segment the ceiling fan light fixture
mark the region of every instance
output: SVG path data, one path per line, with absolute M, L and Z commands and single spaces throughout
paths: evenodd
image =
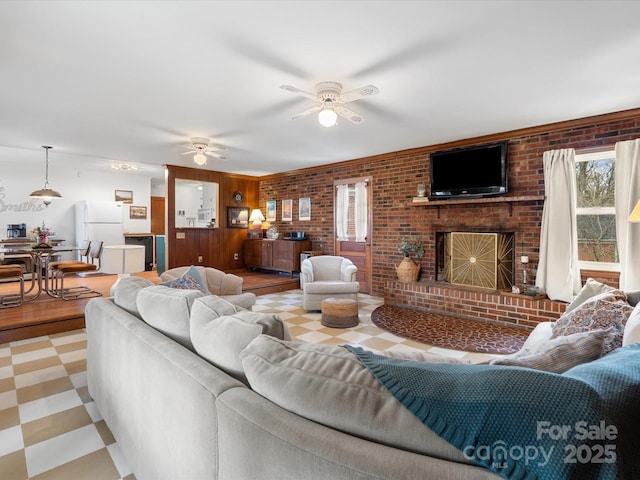
M 48 150 L 54 147 L 48 146 L 41 146 L 46 150 L 45 169 L 45 183 L 44 188 L 32 192 L 29 196 L 30 198 L 34 198 L 42 200 L 45 206 L 48 206 L 53 198 L 63 198 L 60 193 L 51 189 L 49 185 L 48 178 Z
M 199 152 L 195 154 L 193 158 L 194 162 L 198 165 L 202 165 L 206 164 L 207 160 L 207 158 L 205 154 L 201 152 Z
M 335 111 L 331 108 L 325 106 L 318 114 L 318 120 L 321 125 L 328 128 L 334 126 L 337 122 L 337 115 Z

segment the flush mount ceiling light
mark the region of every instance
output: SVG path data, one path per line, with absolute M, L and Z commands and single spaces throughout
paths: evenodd
M 111 164 L 111 168 L 116 170 L 125 171 L 136 171 L 140 169 L 141 168 L 136 165 L 127 163 L 113 163 L 115 164 Z
M 225 150 L 224 146 L 216 144 L 211 144 L 209 138 L 199 137 L 191 137 L 191 144 L 188 151 L 182 154 L 194 154 L 193 159 L 196 164 L 200 166 L 205 165 L 207 161 L 207 155 L 217 158 L 221 160 L 226 160 L 225 156 L 219 154 L 214 150 Z
M 48 154 L 49 150 L 54 147 L 48 146 L 41 146 L 46 150 L 45 169 L 45 184 L 43 189 L 37 190 L 32 192 L 29 196 L 32 198 L 41 199 L 46 207 L 48 206 L 53 198 L 63 198 L 60 193 L 51 189 L 49 185 L 48 178 Z
M 322 82 L 316 85 L 316 94 L 310 93 L 289 85 L 282 85 L 280 88 L 300 95 L 320 104 L 291 117 L 292 120 L 296 120 L 318 112 L 318 120 L 321 125 L 327 127 L 334 126 L 337 122 L 338 114 L 353 123 L 358 124 L 363 122 L 365 118 L 343 106 L 345 104 L 369 96 L 377 95 L 379 91 L 376 86 L 370 85 L 364 86 L 357 89 L 343 93 L 341 84 L 334 82 Z

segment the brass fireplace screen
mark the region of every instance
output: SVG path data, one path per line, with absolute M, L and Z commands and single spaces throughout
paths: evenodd
M 514 280 L 514 233 L 480 233 L 458 232 L 438 232 L 436 236 L 437 254 L 437 279 L 446 281 L 452 284 L 481 287 L 496 290 L 510 290 Z

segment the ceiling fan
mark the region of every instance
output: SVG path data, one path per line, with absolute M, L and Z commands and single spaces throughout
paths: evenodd
M 195 154 L 193 158 L 194 162 L 198 165 L 205 165 L 207 160 L 207 155 L 223 160 L 226 160 L 225 156 L 219 154 L 216 150 L 225 150 L 224 146 L 216 144 L 211 144 L 209 139 L 201 137 L 193 137 L 190 139 L 192 144 L 188 148 L 190 149 L 182 154 Z
M 368 85 L 343 93 L 341 84 L 334 82 L 322 82 L 316 85 L 316 94 L 310 93 L 289 85 L 283 85 L 279 88 L 292 92 L 319 103 L 320 104 L 291 117 L 292 120 L 303 118 L 313 113 L 318 112 L 318 119 L 320 124 L 326 127 L 330 127 L 336 124 L 338 114 L 356 125 L 366 120 L 360 115 L 345 107 L 344 104 L 369 96 L 375 95 L 379 93 L 378 88 L 372 85 Z

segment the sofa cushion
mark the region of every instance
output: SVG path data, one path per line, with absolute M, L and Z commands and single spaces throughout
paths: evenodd
M 490 364 L 497 365 L 507 365 L 525 367 L 557 373 L 562 373 L 575 366 L 595 360 L 601 357 L 607 330 L 598 329 L 555 338 L 527 349 L 522 349 L 515 354 L 491 360 Z
M 636 290 L 632 291 L 624 291 L 627 296 L 627 300 L 630 305 L 635 306 L 639 303 L 640 303 L 640 290 Z
M 633 343 L 640 342 L 640 302 L 635 307 L 628 319 L 625 326 L 623 338 L 623 346 L 629 345 Z
M 280 339 L 291 339 L 288 328 L 278 315 L 253 312 L 242 309 L 218 297 L 210 296 L 196 299 L 192 308 L 190 325 L 191 339 L 196 352 L 202 357 L 236 378 L 246 381 L 239 353 L 255 338 L 261 334 L 270 335 Z
M 301 416 L 325 425 L 375 442 L 454 461 L 468 463 L 463 454 L 426 427 L 407 409 L 402 406 L 368 371 L 353 354 L 338 346 L 285 341 L 261 334 L 241 352 L 240 356 L 246 376 L 253 390 L 280 406 Z
M 210 293 L 208 289 L 207 284 L 194 266 L 192 266 L 179 277 L 159 284 L 170 288 L 199 290 L 206 295 Z
M 305 293 L 312 294 L 335 294 L 358 293 L 359 289 L 359 282 L 327 281 L 317 281 L 312 283 L 306 283 L 304 287 Z
M 141 289 L 136 300 L 137 306 L 143 320 L 148 324 L 193 351 L 193 347 L 190 337 L 190 326 L 189 322 L 190 312 L 194 301 L 204 295 L 200 290 L 182 289 L 176 289 L 161 285 Z
M 578 294 L 566 308 L 565 313 L 567 313 L 575 309 L 591 298 L 601 294 L 615 290 L 615 288 L 600 282 L 592 278 L 588 278 Z
M 137 306 L 136 300 L 140 290 L 154 285 L 154 283 L 144 278 L 136 276 L 129 276 L 120 279 L 114 289 L 114 303 L 129 313 L 139 318 L 142 318 Z
M 562 315 L 553 325 L 553 338 L 590 330 L 603 329 L 608 330 L 602 352 L 604 355 L 614 349 L 622 346 L 623 335 L 626 322 L 633 309 L 626 301 L 626 296 L 621 290 L 613 290 L 602 293 L 591 298 L 573 310 Z

